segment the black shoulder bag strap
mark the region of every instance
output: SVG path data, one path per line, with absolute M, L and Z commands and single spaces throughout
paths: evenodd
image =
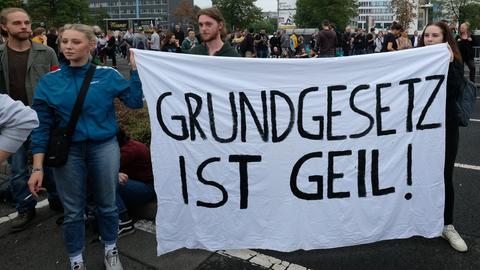
M 90 64 L 89 70 L 87 72 L 80 91 L 75 103 L 70 120 L 69 120 L 65 134 L 67 137 L 71 137 L 73 134 L 80 114 L 82 110 L 85 98 L 91 81 L 95 72 L 97 66 L 93 64 Z

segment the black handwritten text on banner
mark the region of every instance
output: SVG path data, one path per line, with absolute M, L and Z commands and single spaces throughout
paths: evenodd
M 214 249 L 247 248 L 263 248 L 287 251 L 299 249 L 329 248 L 418 235 L 429 237 L 439 236 L 443 223 L 443 182 L 445 89 L 448 66 L 448 49 L 443 45 L 395 53 L 330 59 L 270 60 L 211 57 L 135 51 L 151 119 L 152 133 L 151 147 L 159 209 L 157 216 L 158 253 L 162 254 L 181 247 Z

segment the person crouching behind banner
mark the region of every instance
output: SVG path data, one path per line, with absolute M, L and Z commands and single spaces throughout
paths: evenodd
M 121 155 L 120 160 L 120 172 L 118 178 L 119 184 L 117 196 L 117 206 L 119 214 L 119 236 L 127 235 L 134 232 L 133 222 L 129 216 L 128 210 L 144 205 L 155 200 L 156 196 L 154 188 L 152 166 L 150 152 L 149 148 L 144 144 L 135 140 L 131 140 L 124 130 L 121 128 L 117 134 L 117 138 L 120 148 Z
M 462 238 L 455 229 L 453 225 L 454 192 L 453 179 L 453 173 L 454 165 L 458 148 L 459 134 L 459 129 L 455 101 L 458 94 L 459 88 L 463 86 L 464 73 L 461 55 L 452 33 L 448 30 L 448 26 L 442 22 L 438 22 L 427 25 L 424 30 L 420 41 L 420 46 L 428 46 L 447 42 L 451 53 L 451 58 L 448 72 L 446 106 L 446 116 L 445 120 L 446 124 L 444 180 L 445 188 L 445 192 L 444 227 L 442 237 L 446 239 L 455 250 L 465 253 L 468 249 L 466 244 Z
M 66 164 L 53 168 L 58 192 L 64 208 L 64 240 L 70 259 L 72 269 L 85 269 L 82 253 L 85 247 L 85 231 L 84 210 L 86 205 L 87 181 L 88 176 L 97 210 L 97 217 L 100 235 L 105 246 L 104 262 L 106 269 L 122 269 L 116 245 L 118 230 L 118 215 L 115 198 L 120 160 L 120 151 L 116 137 L 117 126 L 113 101 L 117 97 L 130 108 L 143 108 L 141 84 L 132 52 L 130 58 L 132 71 L 130 81 L 125 80 L 115 69 L 108 67 L 96 67 L 71 142 Z M 63 127 L 68 123 L 80 87 L 90 67 L 91 51 L 95 48 L 96 40 L 92 27 L 81 24 L 65 25 L 60 44 L 63 53 L 70 64 L 62 66 L 60 70 L 46 74 L 37 85 L 32 107 L 38 114 L 40 126 L 32 132 L 32 152 L 34 156 L 34 168 L 39 168 L 32 173 L 28 183 L 30 191 L 36 196 L 41 187 L 43 179 L 42 166 L 49 139 L 51 129 L 56 125 Z

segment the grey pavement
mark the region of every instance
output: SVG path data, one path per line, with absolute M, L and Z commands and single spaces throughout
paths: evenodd
M 480 268 L 480 170 L 456 168 L 454 178 L 456 196 L 455 213 L 455 224 L 457 229 L 464 237 L 469 247 L 468 253 L 458 253 L 451 248 L 446 241 L 440 238 L 428 239 L 417 237 L 401 240 L 392 240 L 357 246 L 332 249 L 301 251 L 287 253 L 268 250 L 254 250 L 258 252 L 294 264 L 289 269 L 479 269 Z M 32 225 L 23 232 L 9 233 L 9 222 L 0 223 L 0 269 L 24 270 L 33 269 L 69 269 L 69 262 L 63 246 L 61 227 L 56 224 L 56 220 L 60 215 L 52 211 L 47 207 L 37 209 L 37 215 Z M 156 240 L 153 234 L 138 229 L 134 234 L 120 238 L 118 244 L 124 269 L 206 270 L 227 270 L 264 269 L 268 268 L 248 261 L 230 257 L 208 251 L 183 249 L 158 257 L 156 255 Z M 462 128 L 457 163 L 480 166 L 480 122 L 472 122 L 470 127 Z M 87 227 L 86 258 L 87 266 L 89 270 L 103 269 L 103 247 L 98 240 L 93 228 Z M 0 203 L 0 218 L 16 211 L 10 204 Z M 119 71 L 127 76 L 129 68 L 125 60 L 119 59 Z M 480 119 L 480 98 L 477 102 L 477 110 L 473 118 Z M 0 165 L 0 182 L 5 173 L 4 167 Z M 286 269 L 271 265 L 270 269 Z M 154 208 L 150 207 L 147 211 L 154 212 Z M 479 75 L 476 82 L 480 82 Z

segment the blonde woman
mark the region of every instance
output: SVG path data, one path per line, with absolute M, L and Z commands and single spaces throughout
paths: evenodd
M 141 85 L 132 52 L 130 60 L 132 70 L 130 82 L 126 80 L 116 70 L 108 67 L 97 67 L 87 93 L 71 142 L 67 162 L 62 166 L 53 168 L 57 189 L 64 208 L 64 222 L 63 227 L 65 245 L 70 258 L 71 269 L 77 270 L 86 269 L 82 254 L 85 247 L 84 211 L 86 203 L 87 175 L 96 206 L 96 212 L 101 239 L 105 246 L 104 264 L 107 270 L 117 270 L 122 269 L 116 245 L 118 230 L 118 214 L 115 200 L 120 158 L 119 146 L 116 138 L 117 128 L 113 101 L 117 97 L 130 108 L 143 108 Z M 60 42 L 61 49 L 69 63 L 56 72 L 52 72 L 42 77 L 36 89 L 32 107 L 38 114 L 40 126 L 32 132 L 33 171 L 28 184 L 31 192 L 35 197 L 41 188 L 43 179 L 43 162 L 51 129 L 58 126 L 65 127 L 68 122 L 81 85 L 90 67 L 91 53 L 96 45 L 96 38 L 91 27 L 80 24 L 73 24 L 64 26 Z

